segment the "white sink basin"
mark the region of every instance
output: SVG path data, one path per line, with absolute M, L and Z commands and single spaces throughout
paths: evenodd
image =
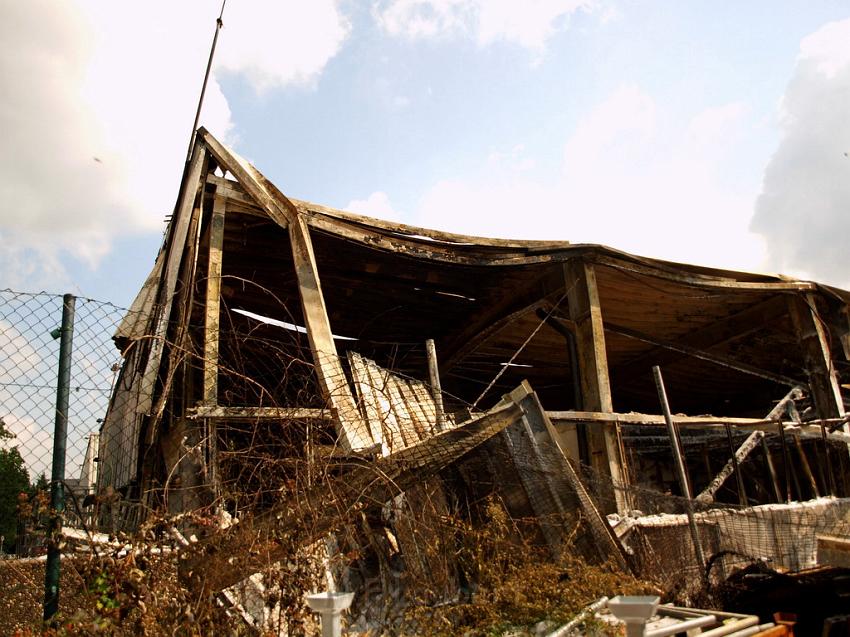
M 660 601 L 659 596 L 617 596 L 609 600 L 608 607 L 614 616 L 627 623 L 639 621 L 645 622 L 654 615 Z
M 309 607 L 314 611 L 320 613 L 338 613 L 349 608 L 353 600 L 354 593 L 350 592 L 324 592 L 307 595 L 306 600 Z

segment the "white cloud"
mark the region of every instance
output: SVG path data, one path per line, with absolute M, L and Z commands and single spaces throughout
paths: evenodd
M 847 106 L 850 102 L 850 19 L 828 24 L 803 40 L 795 69 L 782 100 L 780 119 L 781 140 L 765 171 L 761 193 L 758 198 L 752 228 L 766 238 L 770 247 L 770 263 L 772 267 L 800 275 L 804 274 L 845 287 L 849 286 L 847 239 L 850 229 L 850 121 L 847 116 Z
M 345 210 L 359 214 L 375 217 L 387 220 L 401 220 L 403 215 L 395 210 L 390 202 L 388 195 L 385 192 L 377 191 L 370 194 L 366 199 L 360 200 L 351 200 L 344 208 Z
M 520 172 L 530 171 L 536 167 L 536 162 L 533 158 L 526 155 L 525 145 L 517 144 L 507 152 L 495 150 L 491 151 L 487 158 L 488 167 L 495 170 L 505 169 Z
M 519 238 L 558 239 L 602 244 L 648 256 L 737 269 L 758 269 L 765 253 L 761 239 L 747 230 L 756 188 L 749 192 L 738 192 L 723 183 L 719 171 L 735 152 L 734 139 L 747 110 L 735 103 L 697 113 L 680 126 L 650 96 L 635 87 L 624 87 L 614 92 L 584 117 L 565 144 L 563 175 L 547 183 L 515 168 L 511 174 L 499 169 L 483 178 L 443 180 L 433 186 L 420 201 L 417 223 L 466 233 Z
M 612 159 L 618 162 L 638 160 L 638 156 L 627 156 L 626 153 L 643 150 L 654 133 L 656 121 L 655 105 L 652 99 L 634 86 L 625 86 L 616 91 L 581 120 L 566 146 L 565 153 L 565 169 L 568 174 L 587 169 L 592 166 L 597 168 L 599 163 Z
M 42 359 L 21 332 L 8 321 L 0 320 L 0 384 L 12 384 L 29 382 L 41 375 Z
M 234 3 L 227 7 L 224 21 L 225 27 L 221 37 L 221 47 L 218 53 L 218 67 L 223 70 L 244 74 L 258 92 L 291 85 L 308 85 L 314 83 L 329 60 L 335 56 L 348 36 L 351 28 L 348 21 L 339 11 L 334 0 L 313 0 L 309 2 L 270 0 Z
M 583 0 L 538 0 L 519 4 L 507 0 L 499 1 L 488 0 L 480 3 L 478 38 L 480 43 L 486 44 L 500 40 L 514 42 L 531 49 L 541 49 L 547 40 L 572 14 L 581 9 L 589 9 L 591 4 Z
M 579 10 L 590 11 L 597 3 L 590 0 L 529 0 L 519 3 L 508 0 L 381 0 L 373 4 L 373 15 L 378 25 L 390 35 L 407 37 L 412 39 L 442 37 L 472 37 L 482 46 L 501 41 L 507 41 L 538 52 L 543 49 L 547 41 L 556 31 L 565 27 L 570 17 Z
M 814 64 L 818 72 L 830 80 L 850 64 L 850 43 L 848 43 L 848 32 L 850 20 L 845 20 L 827 24 L 814 33 L 803 39 L 801 43 L 799 59 L 802 64 Z
M 9 4 L 0 27 L 0 79 L 5 87 L 0 119 L 5 141 L 0 146 L 0 231 L 5 246 L 14 246 L 0 255 L 0 278 L 28 287 L 56 286 L 70 260 L 94 269 L 110 250 L 115 236 L 157 232 L 173 207 L 220 1 L 127 3 L 104 0 L 78 0 L 72 4 L 35 0 Z M 229 4 L 219 42 L 217 72 L 243 74 L 258 91 L 284 86 L 310 86 L 347 37 L 349 27 L 331 0 L 306 3 L 264 1 Z M 214 74 L 208 86 L 201 123 L 221 138 L 228 138 L 232 130 L 230 107 Z
M 471 14 L 475 4 L 469 0 L 388 0 L 383 2 L 374 2 L 372 10 L 373 17 L 380 27 L 390 35 L 412 38 L 426 38 L 465 32 L 470 26 L 475 16 Z
M 624 18 L 623 12 L 617 6 L 607 6 L 600 16 L 600 22 L 603 26 L 614 23 Z

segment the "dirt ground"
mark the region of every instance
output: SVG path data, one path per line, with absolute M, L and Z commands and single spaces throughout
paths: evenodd
M 40 631 L 43 612 L 45 569 L 46 562 L 44 558 L 0 559 L 0 635 L 21 635 L 36 634 Z M 93 601 L 87 593 L 83 580 L 74 565 L 73 560 L 64 560 L 60 572 L 60 604 L 63 609 L 77 609 L 93 605 Z

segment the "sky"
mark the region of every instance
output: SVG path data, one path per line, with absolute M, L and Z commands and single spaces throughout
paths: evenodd
M 773 272 L 849 287 L 847 239 L 850 229 L 850 9 L 847 1 L 798 1 L 460 0 L 228 0 L 201 122 L 292 197 L 421 226 L 477 235 L 600 243 L 642 255 L 739 270 Z M 152 265 L 176 196 L 220 0 L 126 2 L 115 0 L 0 0 L 4 18 L 0 23 L 0 288 L 72 293 L 128 306 Z

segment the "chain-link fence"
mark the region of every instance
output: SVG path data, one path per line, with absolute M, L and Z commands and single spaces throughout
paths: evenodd
M 63 296 L 43 293 L 34 294 L 3 290 L 0 294 L 0 418 L 2 422 L 2 475 L 0 479 L 0 502 L 4 551 L 13 550 L 19 538 L 25 542 L 16 513 L 20 494 L 34 495 L 39 489 L 46 490 L 51 475 L 59 358 L 59 336 L 62 319 Z M 73 348 L 67 429 L 65 488 L 69 502 L 81 502 L 94 491 L 97 478 L 97 458 L 100 427 L 108 406 L 110 394 L 121 364 L 121 357 L 112 340 L 112 335 L 126 311 L 110 303 L 77 297 L 73 336 Z M 76 507 L 68 505 L 68 516 L 73 521 Z

